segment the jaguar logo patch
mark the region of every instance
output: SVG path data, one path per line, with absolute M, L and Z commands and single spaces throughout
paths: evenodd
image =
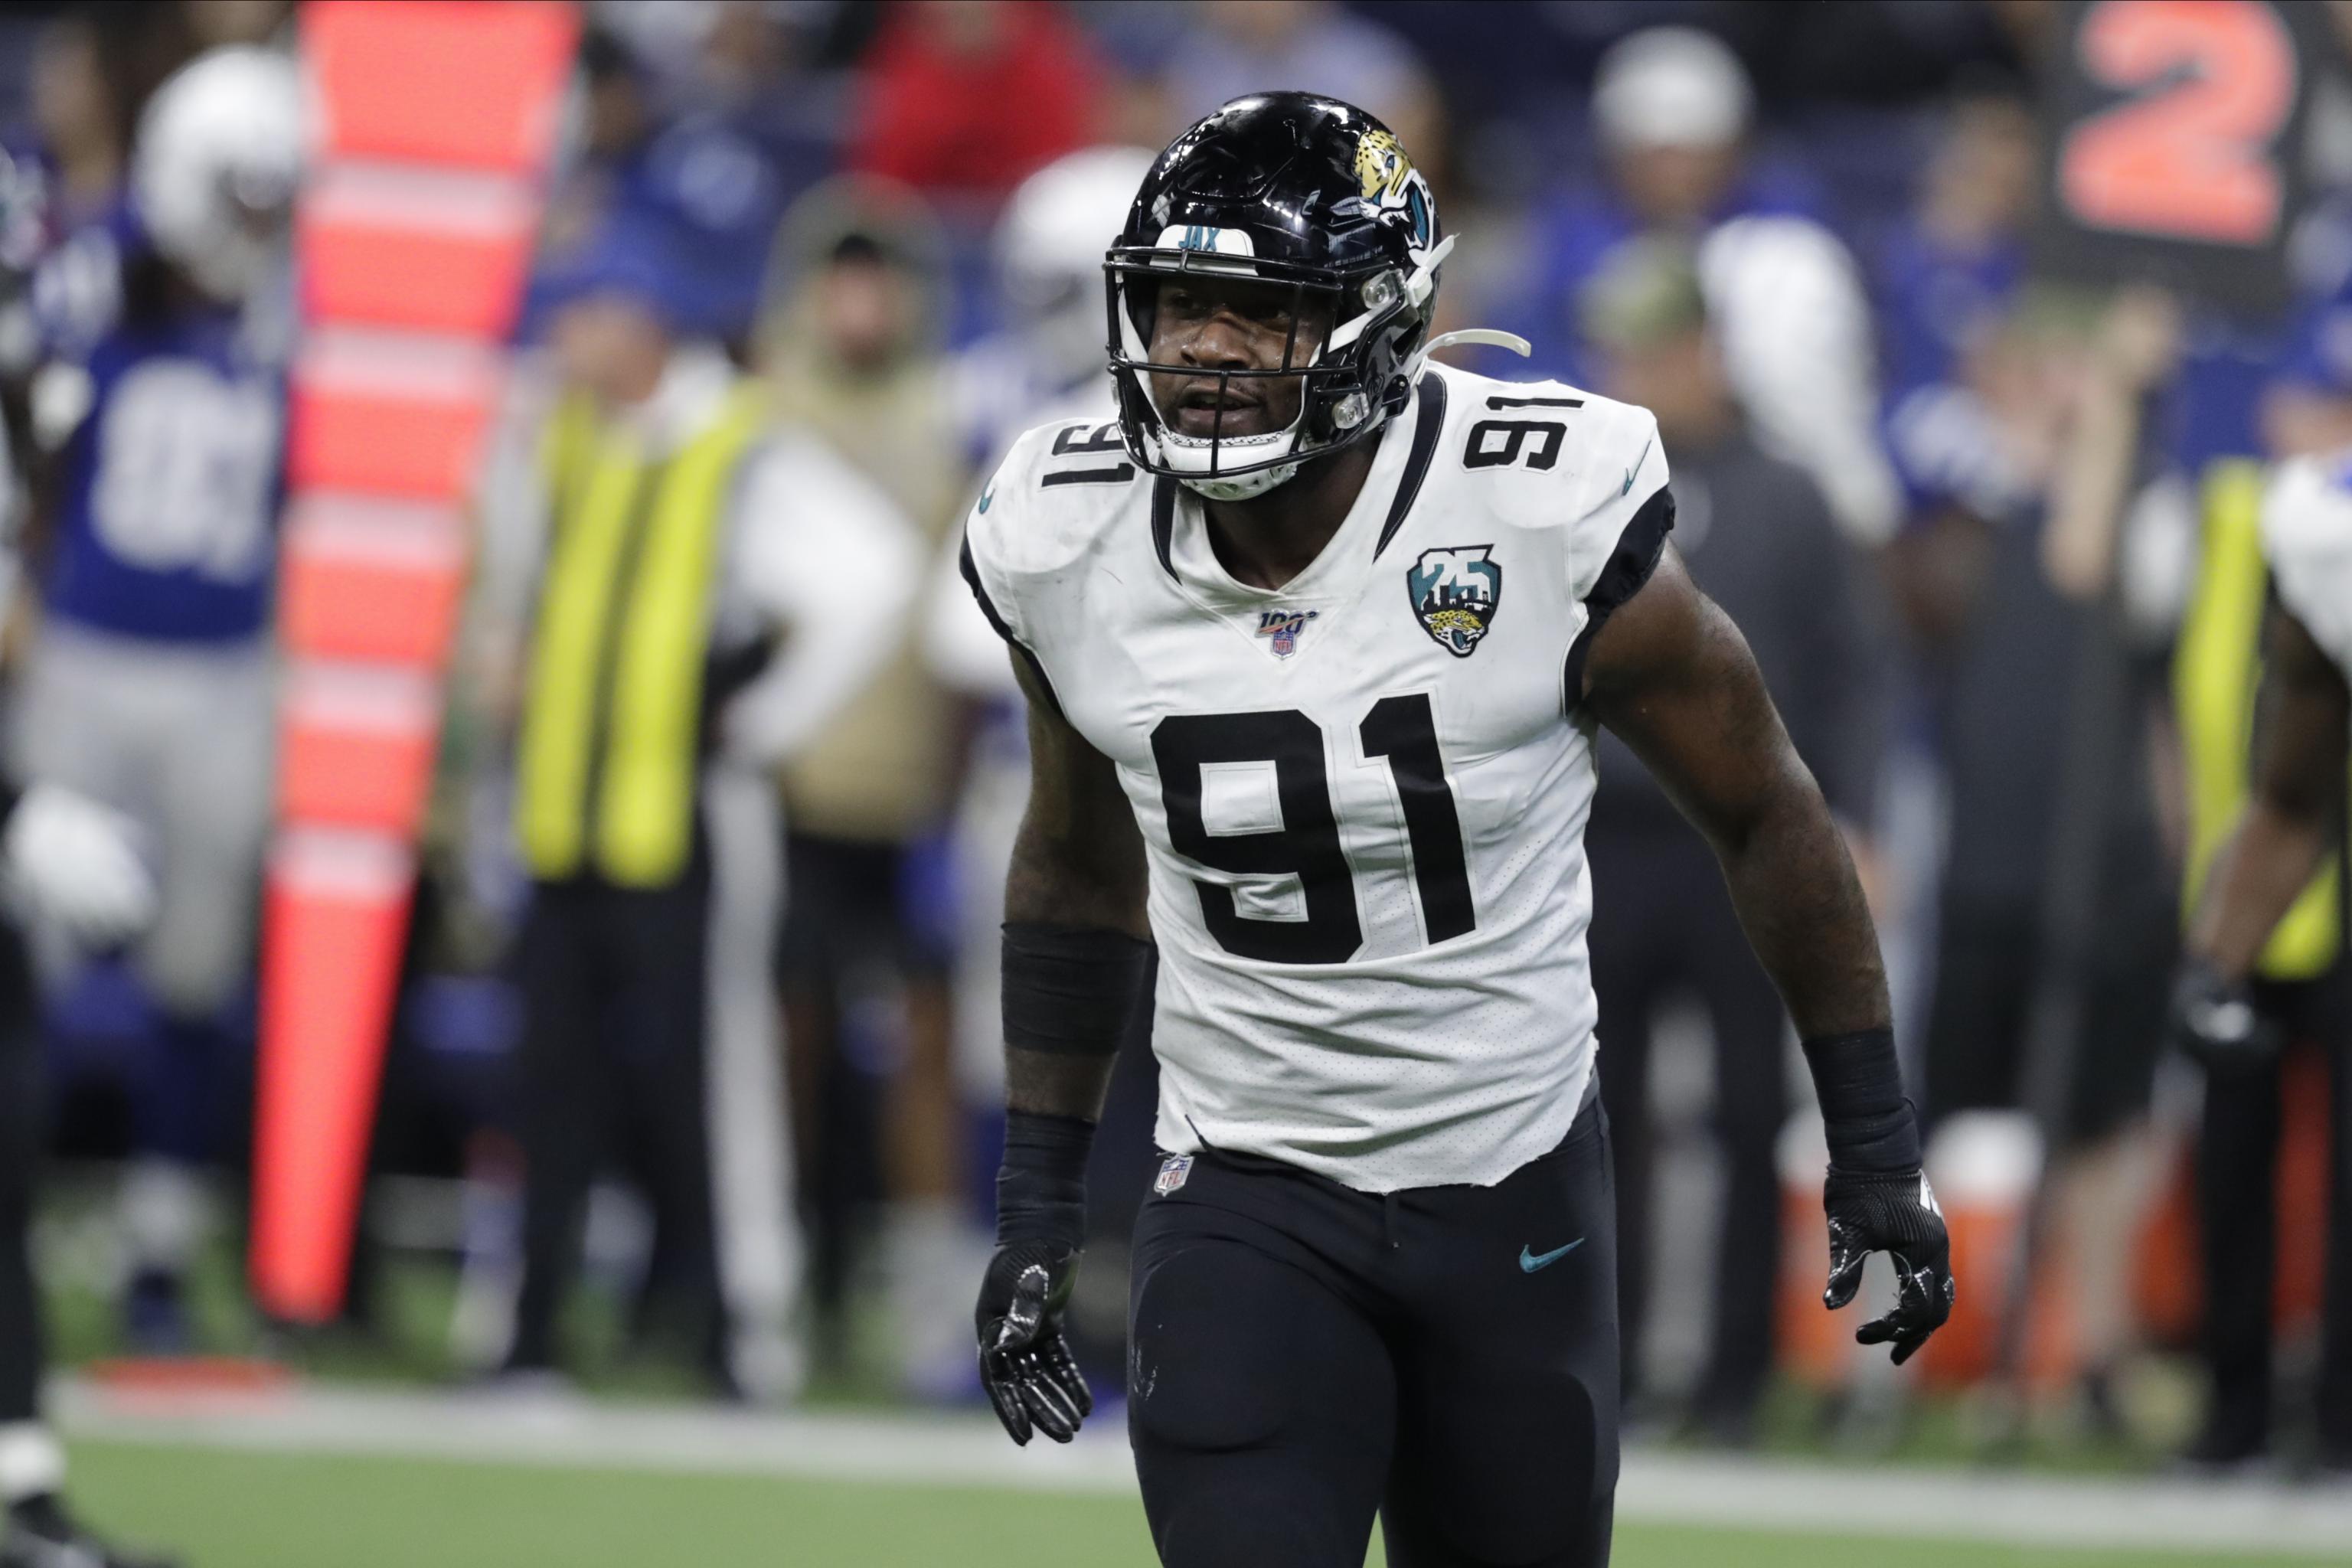
M 1498 606 L 1502 582 L 1502 567 L 1489 558 L 1492 545 L 1442 547 L 1423 552 L 1408 573 L 1409 597 L 1416 616 L 1430 637 L 1457 658 L 1467 658 L 1491 628 Z

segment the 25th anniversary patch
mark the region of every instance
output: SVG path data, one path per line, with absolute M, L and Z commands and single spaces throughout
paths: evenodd
M 1490 559 L 1491 545 L 1442 547 L 1424 551 L 1408 570 L 1408 593 L 1415 616 L 1430 637 L 1456 657 L 1468 658 L 1491 627 L 1498 607 L 1502 583 L 1502 566 Z

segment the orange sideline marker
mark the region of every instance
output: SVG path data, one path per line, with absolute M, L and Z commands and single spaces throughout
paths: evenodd
M 279 619 L 294 667 L 281 714 L 278 832 L 269 868 L 263 936 L 251 1274 L 257 1304 L 280 1320 L 322 1322 L 341 1307 L 414 881 L 414 845 L 428 799 L 439 716 L 437 682 L 461 595 L 467 543 L 461 521 L 505 369 L 505 337 L 515 319 L 578 22 L 573 7 L 549 4 L 317 0 L 299 11 L 304 61 L 318 119 L 295 231 L 306 339 L 290 379 L 287 476 L 292 500 L 281 571 Z

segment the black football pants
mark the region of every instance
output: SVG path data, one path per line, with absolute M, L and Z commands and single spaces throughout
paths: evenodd
M 36 1173 L 41 1152 L 42 1125 L 38 1035 L 27 1010 L 8 1009 L 0 1018 L 0 1426 L 36 1419 L 42 1356 L 40 1302 L 30 1263 L 29 1242 Z M 0 965 L 17 963 L 20 952 L 13 931 L 0 930 Z
M 699 854 L 691 870 L 674 887 L 640 890 L 586 879 L 538 884 L 520 938 L 518 968 L 526 1019 L 520 1050 L 522 1142 L 526 1159 L 523 1276 L 509 1364 L 520 1371 L 556 1365 L 558 1313 L 579 1262 L 584 1206 L 593 1181 L 610 1161 L 641 1176 L 655 1220 L 654 1280 L 715 1371 L 723 1366 L 724 1326 L 720 1313 L 705 1100 L 709 869 Z
M 2273 1065 L 2207 1080 L 2197 1176 L 2207 1308 L 2201 1344 L 2213 1384 L 2208 1438 L 2223 1457 L 2257 1456 L 2269 1448 L 2273 1386 L 2273 1289 L 2278 1237 L 2274 1193 L 2282 1130 L 2282 1074 Z M 2339 973 L 2315 982 L 2258 984 L 2255 1002 L 2284 1026 L 2301 1049 L 2306 1042 L 2326 1052 L 2330 1072 L 2331 1147 L 2327 1235 L 2285 1237 L 2288 1247 L 2326 1249 L 2320 1357 L 2315 1399 L 2318 1439 L 2331 1458 L 2352 1457 L 2352 1017 L 2347 1017 L 2347 976 Z
M 1606 1116 L 1591 1096 L 1562 1144 L 1491 1187 L 1440 1186 L 1371 1195 L 1263 1157 L 1201 1153 L 1180 1189 L 1147 1200 L 1138 1226 L 1131 1281 L 1128 1422 L 1157 1552 L 1167 1568 L 1361 1568 L 1377 1512 L 1392 1568 L 1602 1568 L 1608 1559 L 1619 1453 L 1614 1208 Z

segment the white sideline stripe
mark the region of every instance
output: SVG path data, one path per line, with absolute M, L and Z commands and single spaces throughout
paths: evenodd
M 512 1395 L 318 1390 L 214 1399 L 135 1398 L 68 1379 L 55 1386 L 51 1405 L 72 1437 L 253 1451 L 456 1459 L 545 1466 L 984 1487 L 1057 1493 L 1131 1496 L 1136 1489 L 1126 1443 L 1115 1426 L 1063 1448 L 1042 1441 L 1015 1450 L 988 1417 L 753 1413 Z M 2293 1488 L 2268 1482 L 2085 1481 L 1998 1473 L 1843 1468 L 1638 1451 L 1627 1457 L 1617 1500 L 1620 1519 L 1665 1524 L 1981 1542 L 2007 1545 L 2305 1554 L 2352 1563 L 2352 1488 Z
M 2003 1545 L 2308 1554 L 2339 1563 L 2352 1563 L 2352 1488 L 2299 1489 L 2266 1482 L 2091 1481 L 1993 1472 L 1859 1469 L 1650 1453 L 1627 1457 L 1618 1496 L 1618 1517 L 1658 1523 L 1735 1526 L 1753 1530 L 1979 1541 Z
M 131 1397 L 66 1379 L 52 1387 L 51 1410 L 68 1436 L 276 1452 L 312 1452 L 836 1479 L 971 1485 L 1034 1490 L 1132 1495 L 1136 1486 L 1124 1437 L 1107 1433 L 1065 1447 L 1044 1442 L 1016 1450 L 988 1416 L 911 1417 L 757 1413 L 675 1405 L 617 1404 L 560 1396 L 310 1390 L 201 1400 L 184 1396 Z

